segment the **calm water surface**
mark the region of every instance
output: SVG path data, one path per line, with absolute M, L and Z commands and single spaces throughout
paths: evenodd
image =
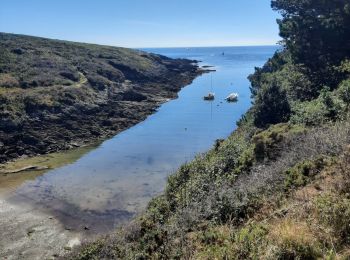
M 64 224 L 77 229 L 87 225 L 96 232 L 108 231 L 115 226 L 127 220 L 145 207 L 146 203 L 164 189 L 167 176 L 172 173 L 182 164 L 192 159 L 196 154 L 208 150 L 216 139 L 227 137 L 235 128 L 235 123 L 251 105 L 249 86 L 247 76 L 254 71 L 254 67 L 263 65 L 266 60 L 273 55 L 277 47 L 224 47 L 222 48 L 193 48 L 147 49 L 147 51 L 164 55 L 175 58 L 188 58 L 202 61 L 200 65 L 213 65 L 217 71 L 197 78 L 192 84 L 184 88 L 179 94 L 179 98 L 162 105 L 156 113 L 150 116 L 144 121 L 104 142 L 98 147 L 80 158 L 76 162 L 48 172 L 32 180 L 28 180 L 14 191 L 9 200 L 15 203 L 32 203 L 39 210 L 47 210 L 61 219 Z M 223 100 L 230 92 L 238 92 L 240 97 L 238 103 L 227 103 Z M 211 90 L 211 77 L 213 84 L 213 91 L 216 95 L 215 101 L 209 103 L 201 99 Z

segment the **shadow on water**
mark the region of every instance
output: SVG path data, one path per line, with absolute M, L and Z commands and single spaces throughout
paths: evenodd
M 76 156 L 74 160 L 57 166 L 46 172 L 36 173 L 26 180 L 22 179 L 18 183 L 23 183 L 7 197 L 10 202 L 18 204 L 31 204 L 36 211 L 44 210 L 57 217 L 65 227 L 75 230 L 87 230 L 92 233 L 101 233 L 108 232 L 121 223 L 125 222 L 143 210 L 150 199 L 163 191 L 166 183 L 167 176 L 175 171 L 182 164 L 193 159 L 196 154 L 206 151 L 212 146 L 216 139 L 225 138 L 234 130 L 236 121 L 248 110 L 251 104 L 249 85 L 247 76 L 254 71 L 254 67 L 263 65 L 266 60 L 273 55 L 277 47 L 267 47 L 195 48 L 152 49 L 148 51 L 154 52 L 175 58 L 189 58 L 203 61 L 201 65 L 213 65 L 218 70 L 212 74 L 215 97 L 214 102 L 204 102 L 202 97 L 210 91 L 211 75 L 205 74 L 198 78 L 190 85 L 180 91 L 179 98 L 162 105 L 159 110 L 144 121 L 106 141 L 100 145 Z M 238 103 L 227 103 L 223 100 L 230 92 L 238 92 L 240 96 Z M 224 50 L 225 56 L 221 55 Z

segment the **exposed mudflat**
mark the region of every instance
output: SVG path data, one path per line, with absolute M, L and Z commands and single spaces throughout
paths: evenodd
M 0 243 L 0 258 L 5 259 L 51 259 L 62 255 L 72 248 L 72 247 L 81 243 L 81 233 L 73 231 L 67 230 L 55 217 L 37 210 L 34 205 L 14 205 L 8 202 L 4 198 L 0 198 L 0 232 L 1 236 Z

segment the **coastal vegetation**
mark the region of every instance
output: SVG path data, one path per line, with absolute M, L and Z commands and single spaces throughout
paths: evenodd
M 83 245 L 66 257 L 73 259 L 283 259 L 350 259 L 350 119 L 349 115 L 350 93 L 350 2 L 338 0 L 317 1 L 309 0 L 274 0 L 271 7 L 282 15 L 279 23 L 282 48 L 261 68 L 256 68 L 254 73 L 249 76 L 254 101 L 250 110 L 237 122 L 238 128 L 225 140 L 218 140 L 212 150 L 198 156 L 169 177 L 164 193 L 151 201 L 143 214 L 110 235 Z

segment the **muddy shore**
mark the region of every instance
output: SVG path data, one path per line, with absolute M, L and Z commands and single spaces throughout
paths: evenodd
M 75 231 L 69 230 L 63 226 L 54 216 L 36 210 L 35 206 L 31 205 L 15 205 L 7 201 L 3 198 L 0 198 L 0 231 L 1 235 L 0 246 L 0 259 L 52 259 L 61 256 L 75 246 L 81 243 L 83 234 Z

